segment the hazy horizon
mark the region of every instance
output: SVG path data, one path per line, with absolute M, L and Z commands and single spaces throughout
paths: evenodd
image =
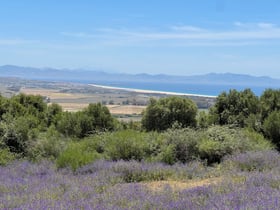
M 142 1 L 134 2 L 127 0 L 94 0 L 68 1 L 64 0 L 54 1 L 13 0 L 1 2 L 0 13 L 0 23 L 1 27 L 0 40 L 0 65 L 13 65 L 39 68 L 78 69 L 93 70 L 114 73 L 140 74 L 145 73 L 153 75 L 159 74 L 191 76 L 212 73 L 224 73 L 245 74 L 255 76 L 268 76 L 274 78 L 280 78 L 280 15 L 278 11 L 280 7 L 280 2 L 273 0 L 264 1 L 220 0 L 210 1 L 194 0 L 186 1 L 178 0 L 170 1 L 166 0 Z
M 209 72 L 198 74 L 200 73 L 196 74 L 195 73 L 186 75 L 180 74 L 164 73 L 156 73 L 142 72 L 136 73 L 112 71 L 108 70 L 109 71 L 98 69 L 76 68 L 66 68 L 46 67 L 42 67 L 26 66 L 22 66 L 10 64 L 5 64 L 7 65 L 0 65 L 0 68 L 5 66 L 21 68 L 39 69 L 44 71 L 45 70 L 65 71 L 78 72 L 97 72 L 115 75 L 113 74 L 122 75 L 120 74 L 135 75 L 133 76 L 140 75 L 159 76 L 171 76 L 178 77 L 182 76 L 186 77 L 199 76 L 204 76 L 213 74 L 220 75 L 226 75 L 228 74 L 245 76 L 260 77 L 267 77 L 273 79 L 280 79 L 275 77 L 263 75 L 256 75 L 244 73 L 224 72 Z

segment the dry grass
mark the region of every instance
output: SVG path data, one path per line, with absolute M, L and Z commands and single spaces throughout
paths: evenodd
M 87 107 L 89 105 L 86 103 L 59 103 L 59 104 L 63 109 L 64 111 L 68 111 L 75 112 L 79 111 Z
M 20 92 L 22 93 L 34 95 L 40 95 L 49 97 L 51 101 L 57 103 L 61 106 L 62 106 L 63 110 L 72 112 L 79 111 L 87 107 L 89 103 L 94 103 L 99 102 L 103 98 L 99 96 L 101 95 L 88 94 L 72 93 L 65 93 L 59 92 L 59 90 L 46 89 L 40 88 L 21 88 Z M 145 106 L 127 105 L 107 105 L 108 109 L 110 110 L 111 114 L 120 115 L 130 115 L 137 114 L 137 115 L 141 114 L 144 109 L 146 108 Z M 88 100 L 88 103 L 84 102 Z
M 128 105 L 109 105 L 107 106 L 112 114 L 141 114 L 142 112 L 146 107 L 144 106 Z
M 40 95 L 49 97 L 51 99 L 78 99 L 84 97 L 86 97 L 86 95 L 82 94 L 63 93 L 59 92 L 59 90 L 43 89 L 23 88 L 19 91 L 22 93 L 33 95 Z
M 184 182 L 185 181 L 160 181 L 146 182 L 142 184 L 150 189 L 150 190 L 155 191 L 162 191 L 166 189 L 166 187 L 170 187 L 172 190 L 177 191 L 181 191 L 187 189 L 203 186 L 215 185 L 222 181 L 222 179 L 221 177 L 217 177 L 215 178 L 211 178 L 200 180 L 192 180 Z

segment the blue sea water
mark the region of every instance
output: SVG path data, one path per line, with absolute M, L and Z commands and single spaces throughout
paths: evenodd
M 265 89 L 270 88 L 276 88 L 274 87 L 255 86 L 235 85 L 213 84 L 193 84 L 165 82 L 166 83 L 152 82 L 122 82 L 97 82 L 91 81 L 93 82 L 87 82 L 99 85 L 118 87 L 123 88 L 141 89 L 146 90 L 161 91 L 170 92 L 174 92 L 190 94 L 206 95 L 213 96 L 218 96 L 221 92 L 225 91 L 229 91 L 231 89 L 235 89 L 239 91 L 249 88 L 258 96 L 262 94 Z

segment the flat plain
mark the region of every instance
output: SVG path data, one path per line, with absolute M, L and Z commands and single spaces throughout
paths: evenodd
M 39 95 L 43 96 L 48 103 L 57 103 L 62 106 L 63 110 L 73 112 L 81 110 L 88 106 L 89 103 L 101 103 L 107 106 L 111 113 L 111 114 L 124 121 L 135 120 L 141 120 L 141 114 L 149 102 L 150 98 L 158 99 L 172 95 L 173 94 L 162 93 L 158 93 L 154 91 L 139 91 L 139 90 L 115 88 L 97 86 L 86 84 L 66 82 L 53 82 L 33 80 L 26 80 L 15 78 L 0 78 L 0 91 L 2 95 L 9 97 L 16 94 L 22 93 L 26 94 Z M 215 98 L 198 96 L 192 95 L 194 96 L 181 96 L 184 97 L 188 97 L 195 101 L 199 108 L 205 109 L 212 105 L 215 101 Z

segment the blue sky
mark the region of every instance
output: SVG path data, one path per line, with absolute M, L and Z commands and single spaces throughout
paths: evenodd
M 0 0 L 0 65 L 10 64 L 23 66 L 65 68 L 78 68 L 116 72 L 162 74 L 185 75 L 194 75 L 215 72 L 219 73 L 228 72 L 280 78 L 280 0 L 274 0 Z

